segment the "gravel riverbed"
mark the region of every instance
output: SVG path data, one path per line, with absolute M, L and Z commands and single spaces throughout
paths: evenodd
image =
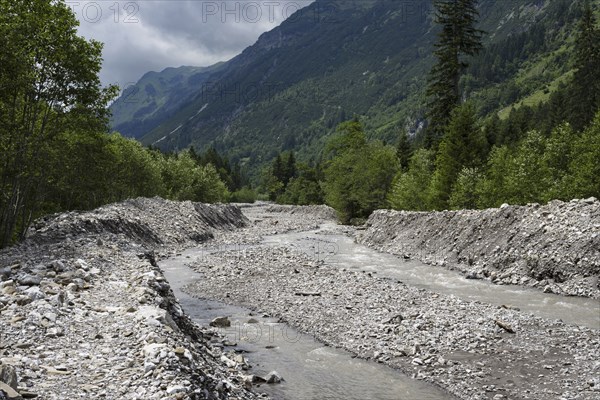
M 325 223 L 331 233 L 363 237 L 366 243 L 394 253 L 398 248 L 389 243 L 391 229 L 402 233 L 400 218 L 387 212 L 378 212 L 363 232 L 335 224 L 335 212 L 326 206 L 299 207 L 267 205 L 215 206 L 155 199 L 136 199 L 81 213 L 74 212 L 51 216 L 37 222 L 25 243 L 0 251 L 0 398 L 78 399 L 250 399 L 266 397 L 250 390 L 259 378 L 251 376 L 244 356 L 223 350 L 225 340 L 218 328 L 197 326 L 185 315 L 157 263 L 190 248 L 206 248 L 200 260 L 191 266 L 203 276 L 185 289 L 192 295 L 247 307 L 286 322 L 326 344 L 348 350 L 356 356 L 395 367 L 412 377 L 442 387 L 452 397 L 467 399 L 600 399 L 600 331 L 533 316 L 507 305 L 500 307 L 408 286 L 404 283 L 328 264 L 317 242 L 311 252 L 287 245 L 260 245 L 265 235 L 314 230 Z M 560 240 L 587 251 L 598 239 L 596 222 L 588 223 L 594 201 L 553 205 L 550 214 L 543 208 L 513 211 L 519 220 L 531 221 L 551 215 L 562 223 L 527 232 L 528 242 L 561 247 Z M 573 259 L 578 274 L 566 280 L 569 288 L 581 277 L 585 293 L 594 296 L 593 273 L 589 275 L 585 262 Z M 575 241 L 563 235 L 578 227 L 576 221 L 561 231 L 568 214 L 582 219 Z M 550 270 L 554 286 L 561 268 L 556 261 Z M 513 237 L 522 237 L 518 225 L 512 225 Z M 543 239 L 544 232 L 553 232 L 552 241 Z M 507 212 L 490 210 L 489 217 Z M 454 258 L 447 258 L 445 266 L 451 266 Z M 369 377 L 356 377 L 369 385 Z M 510 269 L 521 279 L 519 269 Z M 386 219 L 394 228 L 386 228 Z
M 223 247 L 219 252 L 206 254 L 192 266 L 203 278 L 185 288 L 192 295 L 245 306 L 280 319 L 332 346 L 345 349 L 359 357 L 376 361 L 401 370 L 410 376 L 430 382 L 443 388 L 456 397 L 466 399 L 600 399 L 600 334 L 598 330 L 569 325 L 557 320 L 546 320 L 508 306 L 499 307 L 479 302 L 464 301 L 455 296 L 409 287 L 401 282 L 380 278 L 373 274 L 350 271 L 339 265 L 331 265 L 294 247 L 260 245 L 235 249 Z M 244 208 L 244 212 L 254 222 L 251 227 L 228 233 L 221 232 L 212 245 L 259 244 L 261 236 L 317 226 L 321 223 L 332 222 L 330 213 L 300 208 L 270 208 L 265 206 Z M 353 228 L 335 227 L 334 233 L 354 234 Z

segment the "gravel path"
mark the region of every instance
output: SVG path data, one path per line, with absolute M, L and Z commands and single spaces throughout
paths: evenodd
M 193 268 L 203 274 L 203 278 L 186 289 L 190 294 L 245 306 L 277 317 L 328 344 L 345 349 L 363 358 L 375 360 L 400 369 L 411 376 L 429 381 L 464 399 L 600 399 L 600 338 L 599 331 L 547 320 L 507 307 L 497 307 L 406 286 L 402 283 L 362 273 L 347 271 L 341 266 L 330 266 L 288 246 L 253 246 L 242 250 L 228 250 L 204 257 Z M 311 214 L 309 209 L 250 207 L 243 210 L 254 223 L 253 227 L 218 235 L 215 244 L 260 243 L 260 236 L 297 229 L 305 229 L 331 220 L 328 213 Z M 333 231 L 352 234 L 352 229 L 340 227 Z

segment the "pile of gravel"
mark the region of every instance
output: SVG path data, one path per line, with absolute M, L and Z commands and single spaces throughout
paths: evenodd
M 471 279 L 488 279 L 497 284 L 515 284 L 534 287 L 552 293 L 600 298 L 600 201 L 592 198 L 585 200 L 576 200 L 569 202 L 553 201 L 546 205 L 511 206 L 505 205 L 498 209 L 433 212 L 401 212 L 385 210 L 376 211 L 369 219 L 365 230 L 358 231 L 356 238 L 358 242 L 385 252 L 417 259 L 427 263 L 459 270 Z
M 215 228 L 228 230 L 244 226 L 249 222 L 239 208 L 231 205 L 213 205 L 188 202 L 177 202 L 165 200 L 157 197 L 152 199 L 144 198 L 131 199 L 120 203 L 111 204 L 88 212 L 69 212 L 47 216 L 35 222 L 28 236 L 28 243 L 36 245 L 46 243 L 57 242 L 68 238 L 92 234 L 120 234 L 133 241 L 150 245 L 177 244 L 184 244 L 188 242 L 202 242 L 213 237 L 211 230 Z
M 37 398 L 62 400 L 78 398 L 95 399 L 255 399 L 257 395 L 246 390 L 243 371 L 222 361 L 223 351 L 216 344 L 221 340 L 214 331 L 198 327 L 185 315 L 155 261 L 154 248 L 170 253 L 213 237 L 215 233 L 244 225 L 247 221 L 236 207 L 172 202 L 156 198 L 132 200 L 103 207 L 91 212 L 60 214 L 39 221 L 24 244 L 0 251 L 0 398 Z

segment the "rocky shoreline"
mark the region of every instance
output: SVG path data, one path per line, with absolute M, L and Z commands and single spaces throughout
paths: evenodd
M 385 252 L 456 270 L 473 279 L 487 279 L 496 284 L 509 284 L 533 287 L 551 293 L 600 299 L 600 201 L 591 198 L 584 200 L 574 200 L 570 202 L 553 201 L 546 205 L 511 206 L 505 205 L 498 209 L 450 211 L 425 213 L 421 212 L 401 212 L 385 210 L 376 211 L 369 219 L 364 230 L 358 232 L 356 238 L 357 242 Z
M 600 351 L 599 330 L 569 325 L 557 320 L 546 320 L 508 306 L 499 307 L 479 302 L 464 301 L 456 297 L 410 287 L 400 282 L 325 264 L 294 248 L 283 246 L 253 246 L 242 251 L 226 250 L 204 257 L 192 267 L 204 277 L 186 288 L 189 294 L 244 306 L 280 319 L 327 344 L 347 350 L 359 357 L 380 362 L 401 370 L 407 374 L 444 388 L 448 393 L 462 399 L 600 399 L 600 362 L 596 359 Z M 261 235 L 273 234 L 281 227 L 304 223 L 302 211 L 295 211 L 296 216 L 282 208 L 276 212 L 250 208 L 243 211 L 255 222 L 252 227 L 220 235 L 216 240 L 221 243 L 259 243 Z M 338 233 L 352 234 L 350 227 L 333 228 Z M 332 222 L 324 215 L 320 222 Z
M 61 400 L 78 398 L 95 399 L 251 399 L 262 397 L 245 389 L 241 367 L 228 365 L 222 359 L 222 349 L 212 344 L 221 340 L 215 330 L 196 326 L 183 312 L 155 261 L 154 249 L 159 249 L 164 254 L 197 245 L 211 238 L 219 231 L 236 229 L 247 222 L 237 207 L 172 202 L 159 199 L 135 199 L 84 213 L 68 213 L 49 217 L 38 222 L 25 242 L 18 246 L 0 251 L 0 379 L 5 383 L 0 388 L 0 399 L 40 398 Z

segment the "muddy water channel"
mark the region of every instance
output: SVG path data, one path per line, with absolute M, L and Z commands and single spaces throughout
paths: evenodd
M 534 289 L 507 285 L 496 285 L 484 280 L 468 280 L 457 272 L 434 266 L 430 266 L 415 260 L 405 260 L 390 254 L 381 253 L 362 245 L 357 244 L 348 236 L 326 233 L 335 226 L 324 225 L 322 229 L 308 232 L 282 234 L 266 237 L 264 243 L 268 245 L 282 245 L 291 246 L 318 260 L 322 260 L 328 264 L 351 270 L 374 274 L 380 277 L 398 280 L 408 285 L 426 289 L 439 293 L 454 295 L 464 300 L 477 301 L 500 306 L 505 305 L 519 308 L 522 312 L 529 312 L 544 318 L 561 320 L 565 323 L 600 329 L 600 301 L 592 299 L 576 297 L 569 297 L 545 293 Z
M 255 391 L 267 393 L 274 399 L 297 400 L 404 400 L 453 399 L 450 395 L 438 388 L 418 380 L 412 379 L 395 370 L 384 365 L 355 358 L 345 351 L 325 346 L 307 335 L 302 334 L 292 328 L 258 312 L 210 300 L 191 297 L 181 290 L 186 285 L 201 277 L 186 266 L 204 255 L 207 249 L 190 249 L 178 256 L 160 262 L 160 266 L 186 313 L 199 324 L 206 325 L 215 317 L 228 316 L 233 326 L 220 331 L 226 338 L 225 347 L 233 349 L 245 355 L 253 367 L 247 373 L 263 376 L 275 369 L 285 380 L 280 384 L 258 386 Z

